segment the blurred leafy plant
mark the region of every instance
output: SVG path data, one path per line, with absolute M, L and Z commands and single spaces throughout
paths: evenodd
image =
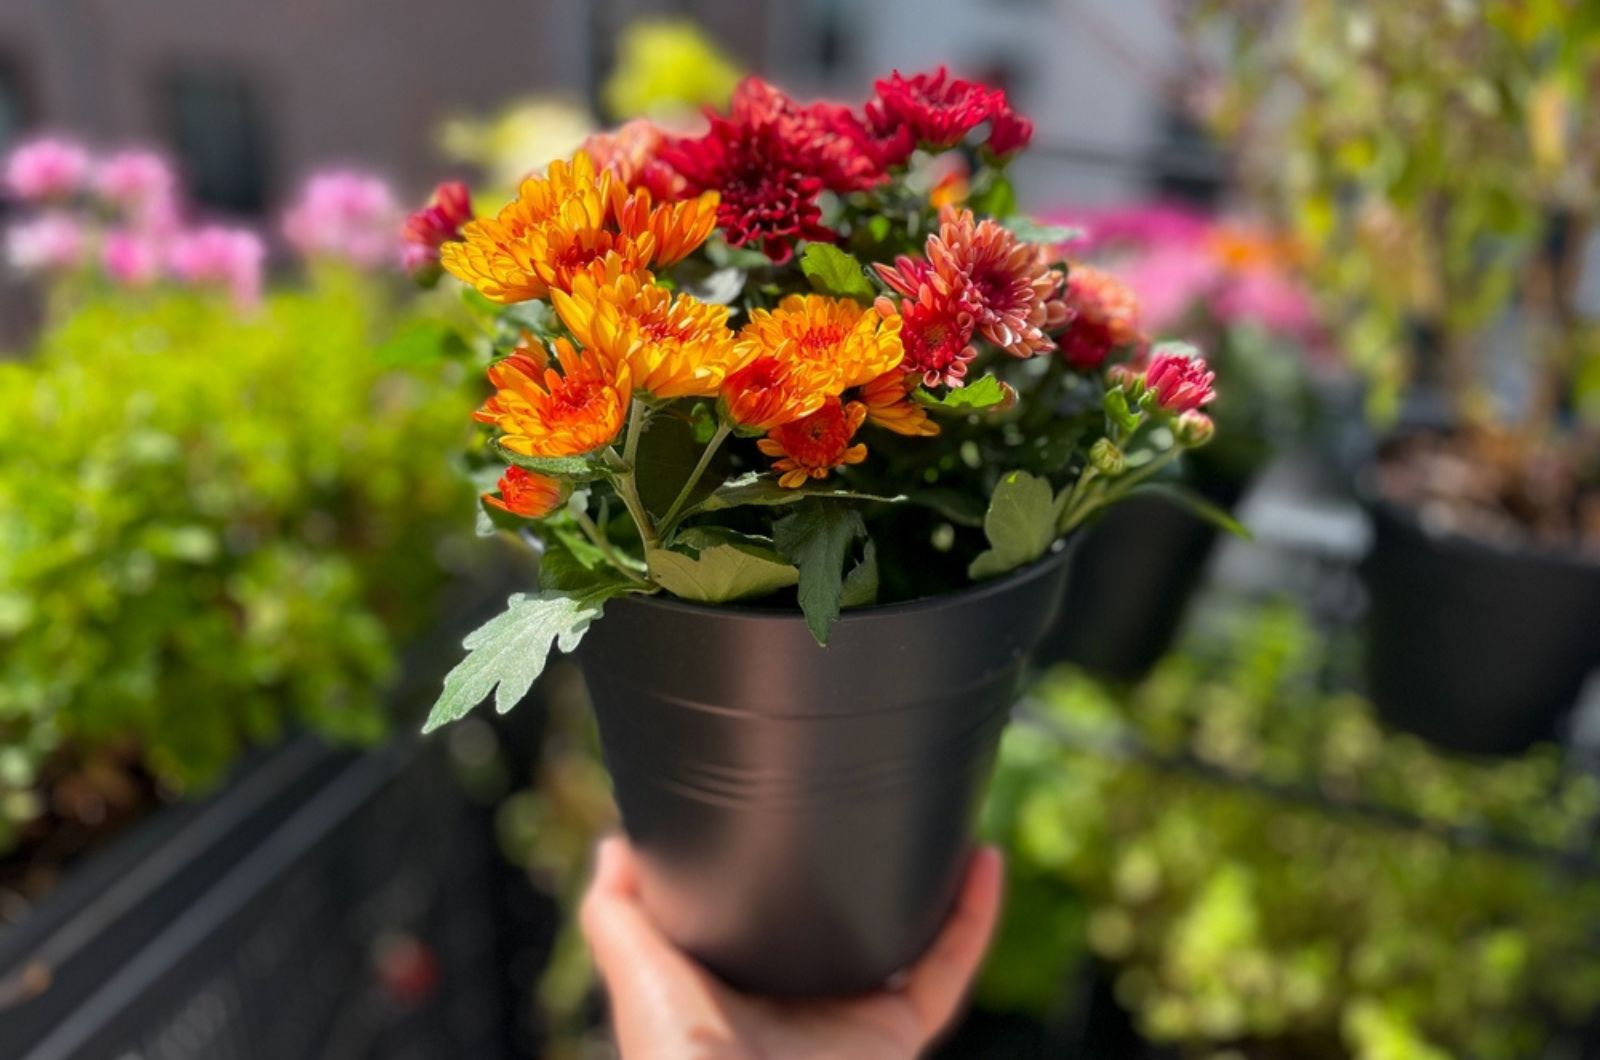
M 1240 145 L 1247 182 L 1282 206 L 1299 237 L 1313 250 L 1314 287 L 1325 296 L 1349 355 L 1367 370 L 1376 412 L 1391 416 L 1406 385 L 1421 384 L 1443 392 L 1451 412 L 1477 420 L 1524 419 L 1538 432 L 1592 400 L 1575 391 L 1600 353 L 1600 334 L 1578 304 L 1583 258 L 1600 206 L 1600 96 L 1600 8 L 1580 0 L 1416 0 L 1313 0 L 1284 6 L 1253 0 L 1211 0 L 1188 9 L 1201 40 L 1223 40 L 1229 60 L 1205 106 L 1216 130 Z M 1525 409 L 1494 408 L 1495 386 L 1485 354 L 1488 329 L 1514 301 L 1520 302 L 1518 347 L 1531 397 Z
M 221 299 L 193 292 L 91 296 L 46 331 L 28 360 L 0 364 L 0 811 L 0 852 L 41 803 L 35 788 L 54 757 L 131 744 L 144 767 L 173 789 L 212 782 L 245 747 L 300 725 L 339 740 L 371 740 L 384 730 L 384 689 L 398 641 L 425 621 L 445 574 L 435 557 L 472 503 L 471 487 L 438 454 L 460 445 L 470 397 L 459 384 L 378 365 L 370 352 L 400 317 L 374 287 L 353 276 L 326 270 L 311 289 L 274 293 L 259 311 L 243 316 Z
M 617 63 L 601 89 L 604 103 L 612 119 L 622 120 L 641 117 L 664 119 L 691 117 L 707 106 L 719 109 L 726 107 L 743 72 L 693 21 L 670 19 L 642 19 L 629 24 L 617 38 Z
M 1123 694 L 1062 669 L 1035 695 L 1036 718 L 1009 731 L 986 825 L 1011 848 L 1016 874 L 1037 888 L 1053 882 L 1056 908 L 1072 912 L 1026 939 L 1015 925 L 1001 936 L 1018 942 L 992 960 L 985 996 L 1044 1004 L 1060 996 L 1060 971 L 1086 947 L 1116 968 L 1116 993 L 1145 1034 L 1196 1057 L 1512 1058 L 1536 1055 L 1556 1029 L 1583 1020 L 1600 1000 L 1600 887 L 1543 861 L 1448 835 L 1506 836 L 1565 852 L 1586 851 L 1600 795 L 1593 776 L 1564 773 L 1553 753 L 1489 765 L 1445 758 L 1409 737 L 1385 735 L 1358 697 L 1318 690 L 1319 642 L 1290 611 L 1274 611 L 1238 629 L 1215 652 L 1173 656 L 1143 685 Z M 1382 807 L 1413 819 L 1410 827 L 1350 807 Z M 1050 906 L 1037 896 L 1013 916 Z M 1274 785 L 1312 796 L 1286 800 Z

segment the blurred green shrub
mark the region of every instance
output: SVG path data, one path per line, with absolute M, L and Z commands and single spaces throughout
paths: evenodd
M 1064 993 L 1060 977 L 1086 947 L 1116 969 L 1115 993 L 1146 1035 L 1197 1057 L 1355 1057 L 1364 1060 L 1426 1060 L 1454 1056 L 1488 1060 L 1537 1056 L 1554 1030 L 1585 1018 L 1600 1000 L 1600 887 L 1541 859 L 1461 836 L 1499 836 L 1564 852 L 1583 852 L 1600 800 L 1600 788 L 1588 774 L 1564 774 L 1553 752 L 1492 765 L 1453 760 L 1379 729 L 1361 699 L 1316 688 L 1321 648 L 1293 613 L 1273 612 L 1228 636 L 1219 653 L 1171 657 L 1143 686 L 1122 694 L 1063 669 L 1036 693 L 1033 721 L 1021 720 L 1008 733 L 987 825 L 1010 848 L 1015 873 L 1037 890 L 1052 884 L 1059 916 L 1031 931 L 1042 896 L 1009 913 L 1030 923 L 1011 925 L 991 963 L 985 997 L 1047 1005 Z M 1352 810 L 1351 806 L 1386 807 L 1412 823 Z
M 466 432 L 472 397 L 440 376 L 459 367 L 387 370 L 372 354 L 398 314 L 368 281 L 329 272 L 307 289 L 275 293 L 257 311 L 243 316 L 223 300 L 193 293 L 90 296 L 48 329 L 27 361 L 0 364 L 0 852 L 15 843 L 14 829 L 39 810 L 38 773 L 54 755 L 108 747 L 128 748 L 162 783 L 180 789 L 214 780 L 242 749 L 298 724 L 339 740 L 370 740 L 384 730 L 384 683 L 394 670 L 395 646 L 427 617 L 444 577 L 437 545 L 470 521 L 472 490 L 446 463 Z

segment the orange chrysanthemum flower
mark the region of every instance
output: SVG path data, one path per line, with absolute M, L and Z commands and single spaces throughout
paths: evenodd
M 524 180 L 517 197 L 493 218 L 479 218 L 463 226 L 461 241 L 446 243 L 440 250 L 443 267 L 493 301 L 511 303 L 545 297 L 551 289 L 568 291 L 577 275 L 618 275 L 680 260 L 708 237 L 715 223 L 716 196 L 712 193 L 680 203 L 655 206 L 647 189 L 631 192 L 608 171 L 597 171 L 592 159 L 580 150 L 571 161 L 553 162 L 546 174 Z
M 745 434 L 758 434 L 799 419 L 817 410 L 829 396 L 825 388 L 826 378 L 820 379 L 800 365 L 771 355 L 762 355 L 726 376 L 719 394 L 719 407 L 722 417 Z
M 843 406 L 838 398 L 829 396 L 817 410 L 804 418 L 780 425 L 756 443 L 761 452 L 776 459 L 773 470 L 780 472 L 779 485 L 786 488 L 799 488 L 809 479 L 822 479 L 837 467 L 861 463 L 867 456 L 867 447 L 863 444 L 850 444 L 867 415 L 867 408 L 857 401 Z
M 932 437 L 940 432 L 939 426 L 930 419 L 926 410 L 912 399 L 911 394 L 922 379 L 918 374 L 894 369 L 865 384 L 859 393 L 860 402 L 864 403 L 867 417 L 873 424 L 902 435 L 918 437 Z
M 716 394 L 728 372 L 738 365 L 733 333 L 727 326 L 729 311 L 725 306 L 705 304 L 687 294 L 676 295 L 653 283 L 647 273 L 617 277 L 603 284 L 588 276 L 575 278 L 571 294 L 552 290 L 550 300 L 577 342 L 612 365 L 628 364 L 634 388 L 663 399 Z
M 564 505 L 570 493 L 570 486 L 562 480 L 536 473 L 520 467 L 513 466 L 508 468 L 498 481 L 499 496 L 491 493 L 483 495 L 483 500 L 494 507 L 523 517 L 537 519 L 548 515 Z
M 557 339 L 554 346 L 559 372 L 540 351 L 519 351 L 489 367 L 488 377 L 498 391 L 473 416 L 481 422 L 491 423 L 503 432 L 499 442 L 512 452 L 535 457 L 558 457 L 585 454 L 612 442 L 622 427 L 631 397 L 631 380 L 626 363 L 611 370 L 596 357 L 584 357 L 565 339 Z
M 738 347 L 742 360 L 771 355 L 797 367 L 804 376 L 818 381 L 825 394 L 837 396 L 848 388 L 862 385 L 899 365 L 904 354 L 900 333 L 901 322 L 898 316 L 886 318 L 852 300 L 795 294 L 785 297 L 774 311 L 756 309 L 739 335 Z

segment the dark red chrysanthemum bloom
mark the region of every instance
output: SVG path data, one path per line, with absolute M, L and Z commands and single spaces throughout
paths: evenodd
M 765 81 L 752 77 L 739 84 L 728 117 L 709 115 L 710 130 L 702 137 L 676 141 L 661 152 L 661 158 L 684 177 L 688 196 L 713 189 L 721 194 L 717 221 L 730 245 L 756 245 L 775 262 L 784 263 L 791 257 L 795 240 L 832 241 L 835 233 L 821 225 L 817 196 L 823 190 L 845 193 L 870 187 L 884 178 L 872 137 L 847 108 L 823 102 L 802 107 Z
M 880 156 L 885 165 L 903 163 L 916 147 L 948 148 L 957 144 L 973 130 L 987 121 L 991 125 L 987 144 L 996 154 L 1007 155 L 1026 146 L 1032 134 L 1032 124 L 1012 111 L 1004 91 L 950 76 L 944 66 L 931 73 L 921 73 L 905 79 L 898 71 L 875 84 L 876 95 L 866 103 L 865 111 L 870 129 L 880 140 Z

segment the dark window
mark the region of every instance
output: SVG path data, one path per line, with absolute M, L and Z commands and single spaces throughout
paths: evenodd
M 13 59 L 4 54 L 0 54 L 0 157 L 6 155 L 15 143 L 28 123 L 29 116 L 21 71 Z
M 814 42 L 816 66 L 821 73 L 830 74 L 839 72 L 848 65 L 850 58 L 850 34 L 848 28 L 848 12 L 844 11 L 837 2 L 830 0 L 818 6 L 815 16 Z
M 201 204 L 232 213 L 259 214 L 266 208 L 268 164 L 266 134 L 259 97 L 244 77 L 222 70 L 182 70 L 171 75 L 164 85 L 171 122 L 172 144 L 195 200 Z

